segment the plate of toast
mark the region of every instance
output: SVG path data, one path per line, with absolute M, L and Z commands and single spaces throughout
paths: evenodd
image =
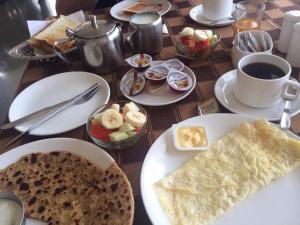
M 42 60 L 51 58 L 56 56 L 53 51 L 54 46 L 54 42 L 60 40 L 68 38 L 66 34 L 66 28 L 70 28 L 74 30 L 80 23 L 62 15 L 58 18 L 54 19 L 50 21 L 46 27 L 34 35 L 29 39 L 19 44 L 13 48 L 9 51 L 9 55 L 16 58 L 28 60 Z M 71 40 L 55 47 L 57 50 L 64 53 L 68 53 L 75 50 L 77 48 L 74 40 Z
M 171 6 L 170 2 L 166 0 L 126 0 L 117 4 L 111 8 L 110 12 L 111 16 L 118 20 L 127 21 L 127 22 L 130 20 L 131 16 L 137 13 L 145 12 L 154 11 L 160 14 L 161 16 L 165 14 L 170 10 Z

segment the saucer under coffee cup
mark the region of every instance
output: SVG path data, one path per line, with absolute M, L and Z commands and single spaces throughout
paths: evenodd
M 239 62 L 237 68 L 237 73 L 235 83 L 233 87 L 233 92 L 235 96 L 238 100 L 246 105 L 253 107 L 260 108 L 266 108 L 278 103 L 282 97 L 290 96 L 287 92 L 288 87 L 291 86 L 297 90 L 297 96 L 300 90 L 300 85 L 298 82 L 290 80 L 291 68 L 290 64 L 285 60 L 279 56 L 271 55 L 260 53 L 253 53 L 242 58 Z

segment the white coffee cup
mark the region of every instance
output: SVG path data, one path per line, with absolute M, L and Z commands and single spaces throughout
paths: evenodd
M 291 72 L 291 66 L 287 61 L 280 57 L 274 55 L 270 55 L 261 53 L 254 53 L 246 56 L 241 59 L 238 64 L 236 78 L 235 83 L 233 87 L 233 91 L 236 98 L 241 102 L 249 106 L 259 108 L 266 108 L 271 106 L 279 102 L 283 96 L 290 99 L 294 96 L 287 93 L 288 86 L 293 86 L 297 91 L 298 96 L 300 88 L 300 83 L 295 81 L 289 80 Z M 243 70 L 244 66 L 248 65 L 254 63 L 265 63 L 274 65 L 278 67 L 286 74 L 282 77 L 275 79 L 262 79 L 253 77 L 247 74 Z
M 217 20 L 231 16 L 233 5 L 233 0 L 203 0 L 203 17 L 204 17 L 210 20 Z

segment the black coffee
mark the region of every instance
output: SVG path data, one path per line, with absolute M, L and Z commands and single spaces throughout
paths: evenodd
M 252 63 L 247 65 L 242 68 L 243 72 L 253 77 L 260 79 L 277 79 L 282 77 L 285 76 L 285 72 L 280 68 L 274 65 L 266 63 Z

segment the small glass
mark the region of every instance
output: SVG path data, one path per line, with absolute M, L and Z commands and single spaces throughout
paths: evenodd
M 260 30 L 261 28 L 261 23 L 265 9 L 265 4 L 260 1 L 246 0 L 247 1 L 242 1 L 236 4 L 235 9 L 234 15 L 235 19 L 234 28 L 234 37 L 238 32 L 250 30 Z

